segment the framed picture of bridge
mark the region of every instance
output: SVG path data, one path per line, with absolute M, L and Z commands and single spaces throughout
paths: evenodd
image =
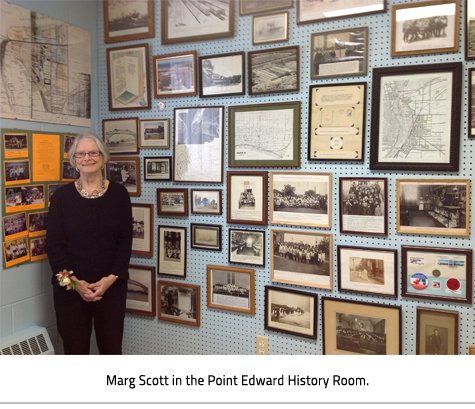
M 137 116 L 132 118 L 126 118 L 104 119 L 103 122 L 103 139 L 109 152 L 111 155 L 122 154 L 138 153 L 138 120 Z
M 156 317 L 155 274 L 155 267 L 133 265 L 129 265 L 129 279 L 127 284 L 126 307 L 126 312 L 142 315 Z

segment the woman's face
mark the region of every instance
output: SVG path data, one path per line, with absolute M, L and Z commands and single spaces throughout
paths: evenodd
M 89 175 L 97 173 L 101 173 L 101 169 L 103 165 L 104 159 L 102 154 L 96 157 L 92 157 L 89 155 L 87 155 L 82 158 L 76 158 L 76 165 L 79 170 L 81 174 L 87 174 Z M 78 142 L 75 154 L 82 153 L 87 153 L 95 151 L 100 152 L 97 145 L 95 141 L 87 139 L 83 139 Z

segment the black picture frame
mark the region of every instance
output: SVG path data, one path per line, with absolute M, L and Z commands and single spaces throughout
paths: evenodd
M 160 156 L 156 157 L 143 157 L 144 181 L 158 181 L 163 182 L 172 180 L 172 156 Z
M 191 248 L 204 250 L 208 250 L 222 252 L 222 227 L 218 225 L 191 223 L 190 226 L 190 242 Z
M 243 229 L 229 228 L 228 233 L 228 262 L 233 264 L 250 265 L 265 267 L 266 253 L 266 232 L 263 230 L 255 230 Z M 245 250 L 238 252 L 243 246 L 247 246 Z M 252 246 L 252 253 L 248 250 Z

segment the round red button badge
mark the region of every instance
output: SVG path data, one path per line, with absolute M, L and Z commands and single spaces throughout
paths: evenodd
M 446 283 L 448 289 L 452 290 L 453 291 L 457 291 L 460 287 L 461 285 L 459 280 L 454 278 L 450 278 L 452 279 L 448 279 Z

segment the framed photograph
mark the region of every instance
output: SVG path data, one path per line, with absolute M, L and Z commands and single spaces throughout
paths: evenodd
M 111 157 L 109 162 L 105 166 L 105 175 L 108 180 L 124 185 L 131 196 L 141 196 L 141 190 L 140 163 L 140 158 L 131 156 L 129 157 L 117 157 Z
M 469 97 L 468 101 L 469 109 L 470 131 L 468 135 L 469 137 L 474 138 L 475 136 L 475 68 L 469 68 L 469 82 L 468 80 L 469 87 Z M 474 34 L 475 32 L 475 24 L 474 26 Z
M 76 167 L 72 165 L 69 161 L 62 161 L 62 173 L 61 180 L 64 181 L 73 181 L 77 180 L 80 176 L 80 174 Z
M 250 269 L 224 266 L 207 265 L 207 306 L 210 308 L 215 308 L 230 311 L 251 314 L 255 314 L 255 293 L 254 270 Z
M 340 178 L 339 182 L 340 210 L 340 233 L 384 236 L 388 236 L 388 202 L 387 197 L 388 193 L 387 182 L 387 178 Z
M 3 162 L 4 166 L 4 173 L 5 185 L 12 185 L 17 184 L 30 183 L 30 162 L 27 158 L 23 160 L 6 160 Z
M 258 225 L 267 225 L 267 172 L 263 171 L 249 171 L 245 172 L 241 171 L 227 171 L 227 223 Z
M 3 143 L 5 159 L 20 158 L 28 158 L 28 138 L 26 133 L 3 133 Z
M 45 208 L 45 185 L 28 185 L 26 186 L 12 186 L 4 187 L 5 213 L 15 213 L 19 212 Z
M 288 29 L 289 11 L 285 12 L 270 14 L 255 16 L 253 16 L 253 45 L 268 44 L 266 43 L 284 42 L 288 41 Z
M 228 167 L 300 167 L 300 101 L 268 104 L 228 107 L 228 128 L 229 132 L 228 139 L 229 143 L 228 150 Z
M 3 234 L 4 240 L 12 240 L 16 238 L 28 235 L 28 226 L 26 216 L 26 212 L 22 212 L 7 216 L 2 217 L 3 225 Z
M 331 20 L 358 17 L 370 14 L 382 13 L 386 12 L 386 0 L 342 0 L 326 2 L 316 2 L 313 0 L 296 0 L 297 10 L 297 24 L 309 24 Z
M 475 0 L 465 0 L 465 59 L 468 60 L 475 59 Z
M 48 216 L 49 212 L 37 212 L 28 214 L 28 233 L 29 237 L 33 237 L 42 236 L 46 235 L 47 230 L 47 226 Z M 14 216 L 20 216 L 25 214 L 21 213 Z
M 191 244 L 191 248 L 217 251 L 221 252 L 222 248 L 222 227 L 218 225 L 199 224 L 191 223 L 191 232 L 190 236 Z
M 154 215 L 153 204 L 148 204 L 132 203 L 132 217 L 133 231 L 132 254 L 151 256 L 153 256 L 153 237 L 154 231 L 153 227 L 154 223 Z
M 186 227 L 166 226 L 158 226 L 158 274 L 161 275 L 172 276 L 180 278 L 186 278 L 186 255 L 187 248 L 186 231 Z
M 248 89 L 249 95 L 257 95 L 288 92 L 299 91 L 299 46 L 290 46 L 290 47 L 267 49 L 256 51 L 248 52 L 248 78 L 249 82 Z
M 127 284 L 126 307 L 126 312 L 131 313 L 154 317 L 156 316 L 155 273 L 155 267 L 142 266 L 136 265 L 129 265 L 128 271 L 129 273 L 129 279 Z
M 237 52 L 235 53 L 221 54 L 209 56 L 204 56 L 199 58 L 199 69 L 200 73 L 199 92 L 200 98 L 245 95 L 245 56 L 244 52 Z
M 459 315 L 458 311 L 441 310 L 421 307 L 417 307 L 416 353 L 416 355 L 458 355 L 458 323 Z
M 140 45 L 115 47 L 107 49 L 107 72 L 109 96 L 109 111 L 152 109 L 151 108 L 150 79 L 149 66 L 149 57 L 148 44 L 138 44 Z
M 185 216 L 185 217 L 189 215 L 188 202 L 188 189 L 172 188 L 158 188 L 157 191 L 157 215 L 162 216 Z
M 341 30 L 321 32 L 312 34 L 311 39 L 311 79 L 318 79 L 339 77 L 362 76 L 367 75 L 368 53 L 368 27 L 360 27 Z
M 229 248 L 228 259 L 229 263 L 251 265 L 256 265 L 261 267 L 265 267 L 265 252 L 266 246 L 265 231 L 251 230 L 247 230 L 230 228 L 229 231 L 229 240 L 228 238 Z
M 208 0 L 204 6 L 185 6 L 184 3 L 173 0 L 161 0 L 161 44 L 164 45 L 200 41 L 200 42 L 219 39 L 234 37 L 234 19 L 235 1 L 231 0 L 224 2 L 217 0 Z
M 39 237 L 37 238 L 31 238 L 30 241 L 30 252 L 31 256 L 30 261 L 33 262 L 46 259 L 48 258 L 46 251 L 46 237 Z
M 266 330 L 276 331 L 288 334 L 312 339 L 316 339 L 317 333 L 318 298 L 317 294 L 291 289 L 273 286 L 265 286 L 265 311 L 264 326 Z
M 337 245 L 338 275 L 338 291 L 343 292 L 352 292 L 356 293 L 380 295 L 396 298 L 398 281 L 397 278 L 397 251 L 375 248 L 368 248 Z
M 430 234 L 464 236 L 469 236 L 470 184 L 470 179 L 407 179 L 405 180 L 396 180 L 396 198 L 397 224 L 396 229 L 398 233 Z
M 103 140 L 111 155 L 120 154 L 136 154 L 139 152 L 138 147 L 138 120 L 137 116 L 132 118 L 103 119 Z
M 154 1 L 144 0 L 130 0 L 125 2 L 120 0 L 104 0 L 103 4 L 104 26 L 104 42 L 107 44 L 125 41 L 129 41 L 155 37 L 155 20 Z
M 328 289 L 332 289 L 332 235 L 328 234 L 305 231 L 271 230 L 271 281 L 275 282 L 306 286 L 310 287 Z
M 402 310 L 400 306 L 384 305 L 326 297 L 322 297 L 323 355 L 401 355 L 402 348 L 401 339 L 401 330 Z
M 196 51 L 190 51 L 171 54 L 153 56 L 153 72 L 154 98 L 159 98 L 197 95 L 197 58 Z M 162 6 L 168 1 L 163 1 Z
M 240 11 L 240 15 L 246 15 L 259 13 L 288 8 L 291 8 L 293 4 L 293 0 L 239 0 Z
M 171 169 L 172 170 L 172 156 L 166 156 L 164 157 L 144 157 L 143 161 L 144 169 L 144 181 L 172 181 Z
M 200 286 L 186 283 L 179 283 L 159 280 L 157 284 L 158 286 L 158 319 L 162 320 L 199 327 L 200 325 Z
M 74 143 L 75 137 L 74 135 L 64 135 L 63 150 L 63 158 L 67 160 L 68 156 L 69 150 L 73 143 Z
M 460 115 L 461 100 L 462 62 L 437 64 L 397 66 L 373 69 L 371 123 L 370 170 L 394 170 L 452 172 L 458 172 L 459 166 Z M 437 121 L 428 120 L 437 117 Z
M 331 228 L 331 173 L 291 172 L 270 172 L 270 223 L 303 226 L 307 226 Z
M 402 245 L 401 249 L 402 253 L 402 296 L 407 297 L 446 302 L 453 302 L 471 304 L 472 300 L 472 249 L 454 248 L 444 248 L 409 246 Z
M 174 113 L 175 120 L 174 155 L 174 174 L 173 178 L 174 182 L 206 183 L 223 183 L 223 149 L 224 107 L 220 106 L 211 107 L 181 108 L 175 108 Z
M 222 215 L 222 189 L 191 189 L 191 214 L 199 214 Z
M 144 119 L 139 121 L 139 147 L 149 149 L 157 148 L 157 149 L 161 148 L 166 149 L 170 148 L 170 130 L 169 119 Z
M 392 5 L 392 24 L 391 53 L 392 57 L 412 55 L 457 52 L 459 48 L 459 26 L 460 4 L 460 0 L 433 0 L 431 1 Z

